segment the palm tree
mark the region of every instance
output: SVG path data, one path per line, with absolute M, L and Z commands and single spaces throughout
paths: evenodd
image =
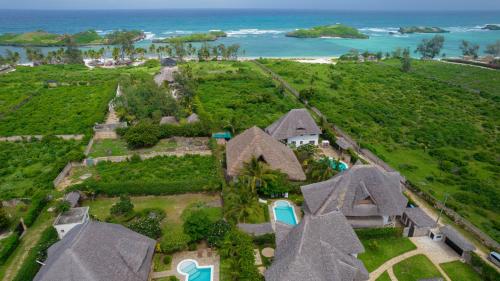
M 336 172 L 331 166 L 328 159 L 326 158 L 325 158 L 318 161 L 310 161 L 307 167 L 307 173 L 309 180 L 316 182 L 324 181 L 329 179 L 334 176 Z M 337 166 L 338 168 L 338 163 Z
M 6 55 L 5 60 L 12 66 L 16 65 L 19 62 L 20 58 L 20 54 L 18 52 L 14 52 L 8 49 L 6 51 Z
M 244 222 L 250 217 L 256 213 L 259 209 L 258 199 L 256 194 L 251 189 L 248 185 L 242 184 L 241 183 L 234 186 L 230 187 L 230 190 L 225 197 L 226 217 L 231 220 L 238 222 Z
M 242 170 L 240 174 L 241 174 L 242 181 L 248 185 L 253 193 L 256 193 L 257 189 L 261 187 L 264 187 L 278 179 L 278 173 L 270 168 L 269 166 L 255 157 L 252 157 L 249 162 L 245 163 Z

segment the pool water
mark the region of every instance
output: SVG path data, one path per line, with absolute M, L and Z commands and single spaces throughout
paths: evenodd
M 178 266 L 178 271 L 182 274 L 187 276 L 187 277 L 186 281 L 211 281 L 212 269 L 211 267 L 202 267 L 198 266 L 197 262 L 193 260 L 183 260 Z
M 342 171 L 347 170 L 349 168 L 348 164 L 342 161 L 339 161 L 338 164 L 338 169 L 337 166 L 337 161 L 333 161 L 333 160 L 331 157 L 327 160 L 329 160 L 330 165 L 332 169 Z
M 275 217 L 275 220 L 278 221 L 291 225 L 297 225 L 297 221 L 294 209 L 289 202 L 285 201 L 276 201 L 274 204 L 273 208 Z

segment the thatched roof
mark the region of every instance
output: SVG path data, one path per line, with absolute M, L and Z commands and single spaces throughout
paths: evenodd
M 283 280 L 292 281 L 349 281 L 368 280 L 368 273 L 362 262 L 351 254 L 357 254 L 365 250 L 342 212 L 334 211 L 317 217 L 308 213 L 297 226 L 293 227 L 276 221 L 276 254 L 271 266 L 265 273 L 265 281 L 279 281 Z
M 132 281 L 148 281 L 156 241 L 147 237 L 134 232 L 120 225 L 90 221 L 90 222 L 74 227 L 63 239 L 51 246 L 48 250 L 48 257 L 33 281 L 79 281 L 83 280 Z
M 436 226 L 436 221 L 429 217 L 422 209 L 418 207 L 413 207 L 415 208 L 406 208 L 404 212 L 406 215 L 416 226 L 421 227 L 428 227 L 432 228 Z
M 76 191 L 72 191 L 72 192 L 67 193 L 64 198 L 64 200 L 65 200 L 69 203 L 71 208 L 73 208 L 77 206 L 81 197 L 80 192 Z
M 293 137 L 304 135 L 321 134 L 321 129 L 319 128 L 314 120 L 306 109 L 293 109 L 265 129 L 266 133 L 278 140 L 284 140 Z
M 474 251 L 476 248 L 459 233 L 453 228 L 448 225 L 446 225 L 440 228 L 440 229 L 444 236 L 450 240 L 462 249 L 462 250 L 467 251 Z
M 348 150 L 349 149 L 354 147 L 346 140 L 346 139 L 342 137 L 338 137 L 335 142 L 340 148 L 344 150 Z
M 160 121 L 160 125 L 165 124 L 170 124 L 175 125 L 179 124 L 175 116 L 165 116 L 163 117 L 162 117 Z
M 301 166 L 292 150 L 287 146 L 271 137 L 259 128 L 255 126 L 246 130 L 228 142 L 226 148 L 227 170 L 228 176 L 237 176 L 245 163 L 250 161 L 253 157 L 261 159 L 269 165 L 272 169 L 279 170 L 288 175 L 289 179 L 293 180 L 302 181 L 306 178 Z
M 199 117 L 196 113 L 192 113 L 192 114 L 188 116 L 186 120 L 187 120 L 187 123 L 193 123 L 198 122 L 200 121 Z
M 355 165 L 348 169 L 338 174 L 329 180 L 301 187 L 305 199 L 306 211 L 316 214 L 328 213 L 333 210 L 341 210 L 345 216 L 385 216 L 402 215 L 408 200 L 402 193 L 401 176 L 396 172 L 386 172 L 373 165 Z M 359 204 L 367 201 L 373 204 Z

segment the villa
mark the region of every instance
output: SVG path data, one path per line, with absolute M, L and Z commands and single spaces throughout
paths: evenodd
M 265 281 L 279 281 L 283 280 L 292 281 L 351 281 L 368 280 L 369 275 L 362 262 L 356 258 L 358 253 L 364 252 L 364 248 L 343 214 L 337 210 L 319 215 L 307 214 L 298 225 L 294 227 L 280 222 L 276 222 L 276 248 L 275 257 L 272 264 L 265 273 Z
M 156 241 L 147 237 L 134 232 L 120 225 L 90 221 L 72 229 L 63 239 L 51 246 L 48 250 L 48 257 L 33 281 L 70 281 L 93 280 L 122 281 L 145 281 L 149 278 Z
M 272 169 L 279 170 L 283 173 L 287 174 L 290 180 L 300 181 L 304 181 L 306 177 L 299 162 L 291 149 L 255 126 L 246 130 L 242 133 L 230 140 L 227 144 L 226 151 L 227 175 L 231 177 L 236 177 L 246 162 L 248 162 L 254 157 L 268 164 Z
M 355 165 L 348 170 L 343 171 L 330 179 L 325 181 L 300 187 L 304 196 L 304 206 L 305 212 L 316 215 L 320 215 L 328 213 L 334 210 L 340 210 L 346 217 L 353 227 L 357 228 L 372 227 L 380 227 L 394 225 L 397 218 L 401 217 L 409 200 L 402 194 L 403 188 L 401 181 L 401 176 L 396 172 L 386 172 L 373 165 Z
M 292 110 L 275 122 L 266 128 L 265 131 L 274 138 L 291 146 L 298 147 L 305 144 L 312 144 L 316 146 L 319 144 L 319 135 L 321 134 L 321 130 L 307 110 L 308 109 L 292 109 Z

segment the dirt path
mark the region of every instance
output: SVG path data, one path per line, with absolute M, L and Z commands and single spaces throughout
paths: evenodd
M 28 229 L 26 233 L 23 237 L 20 244 L 16 250 L 14 255 L 11 258 L 2 280 L 5 281 L 12 281 L 23 264 L 28 255 L 30 249 L 34 247 L 39 240 L 43 231 L 52 224 L 52 219 L 49 219 L 39 224 L 35 225 Z

